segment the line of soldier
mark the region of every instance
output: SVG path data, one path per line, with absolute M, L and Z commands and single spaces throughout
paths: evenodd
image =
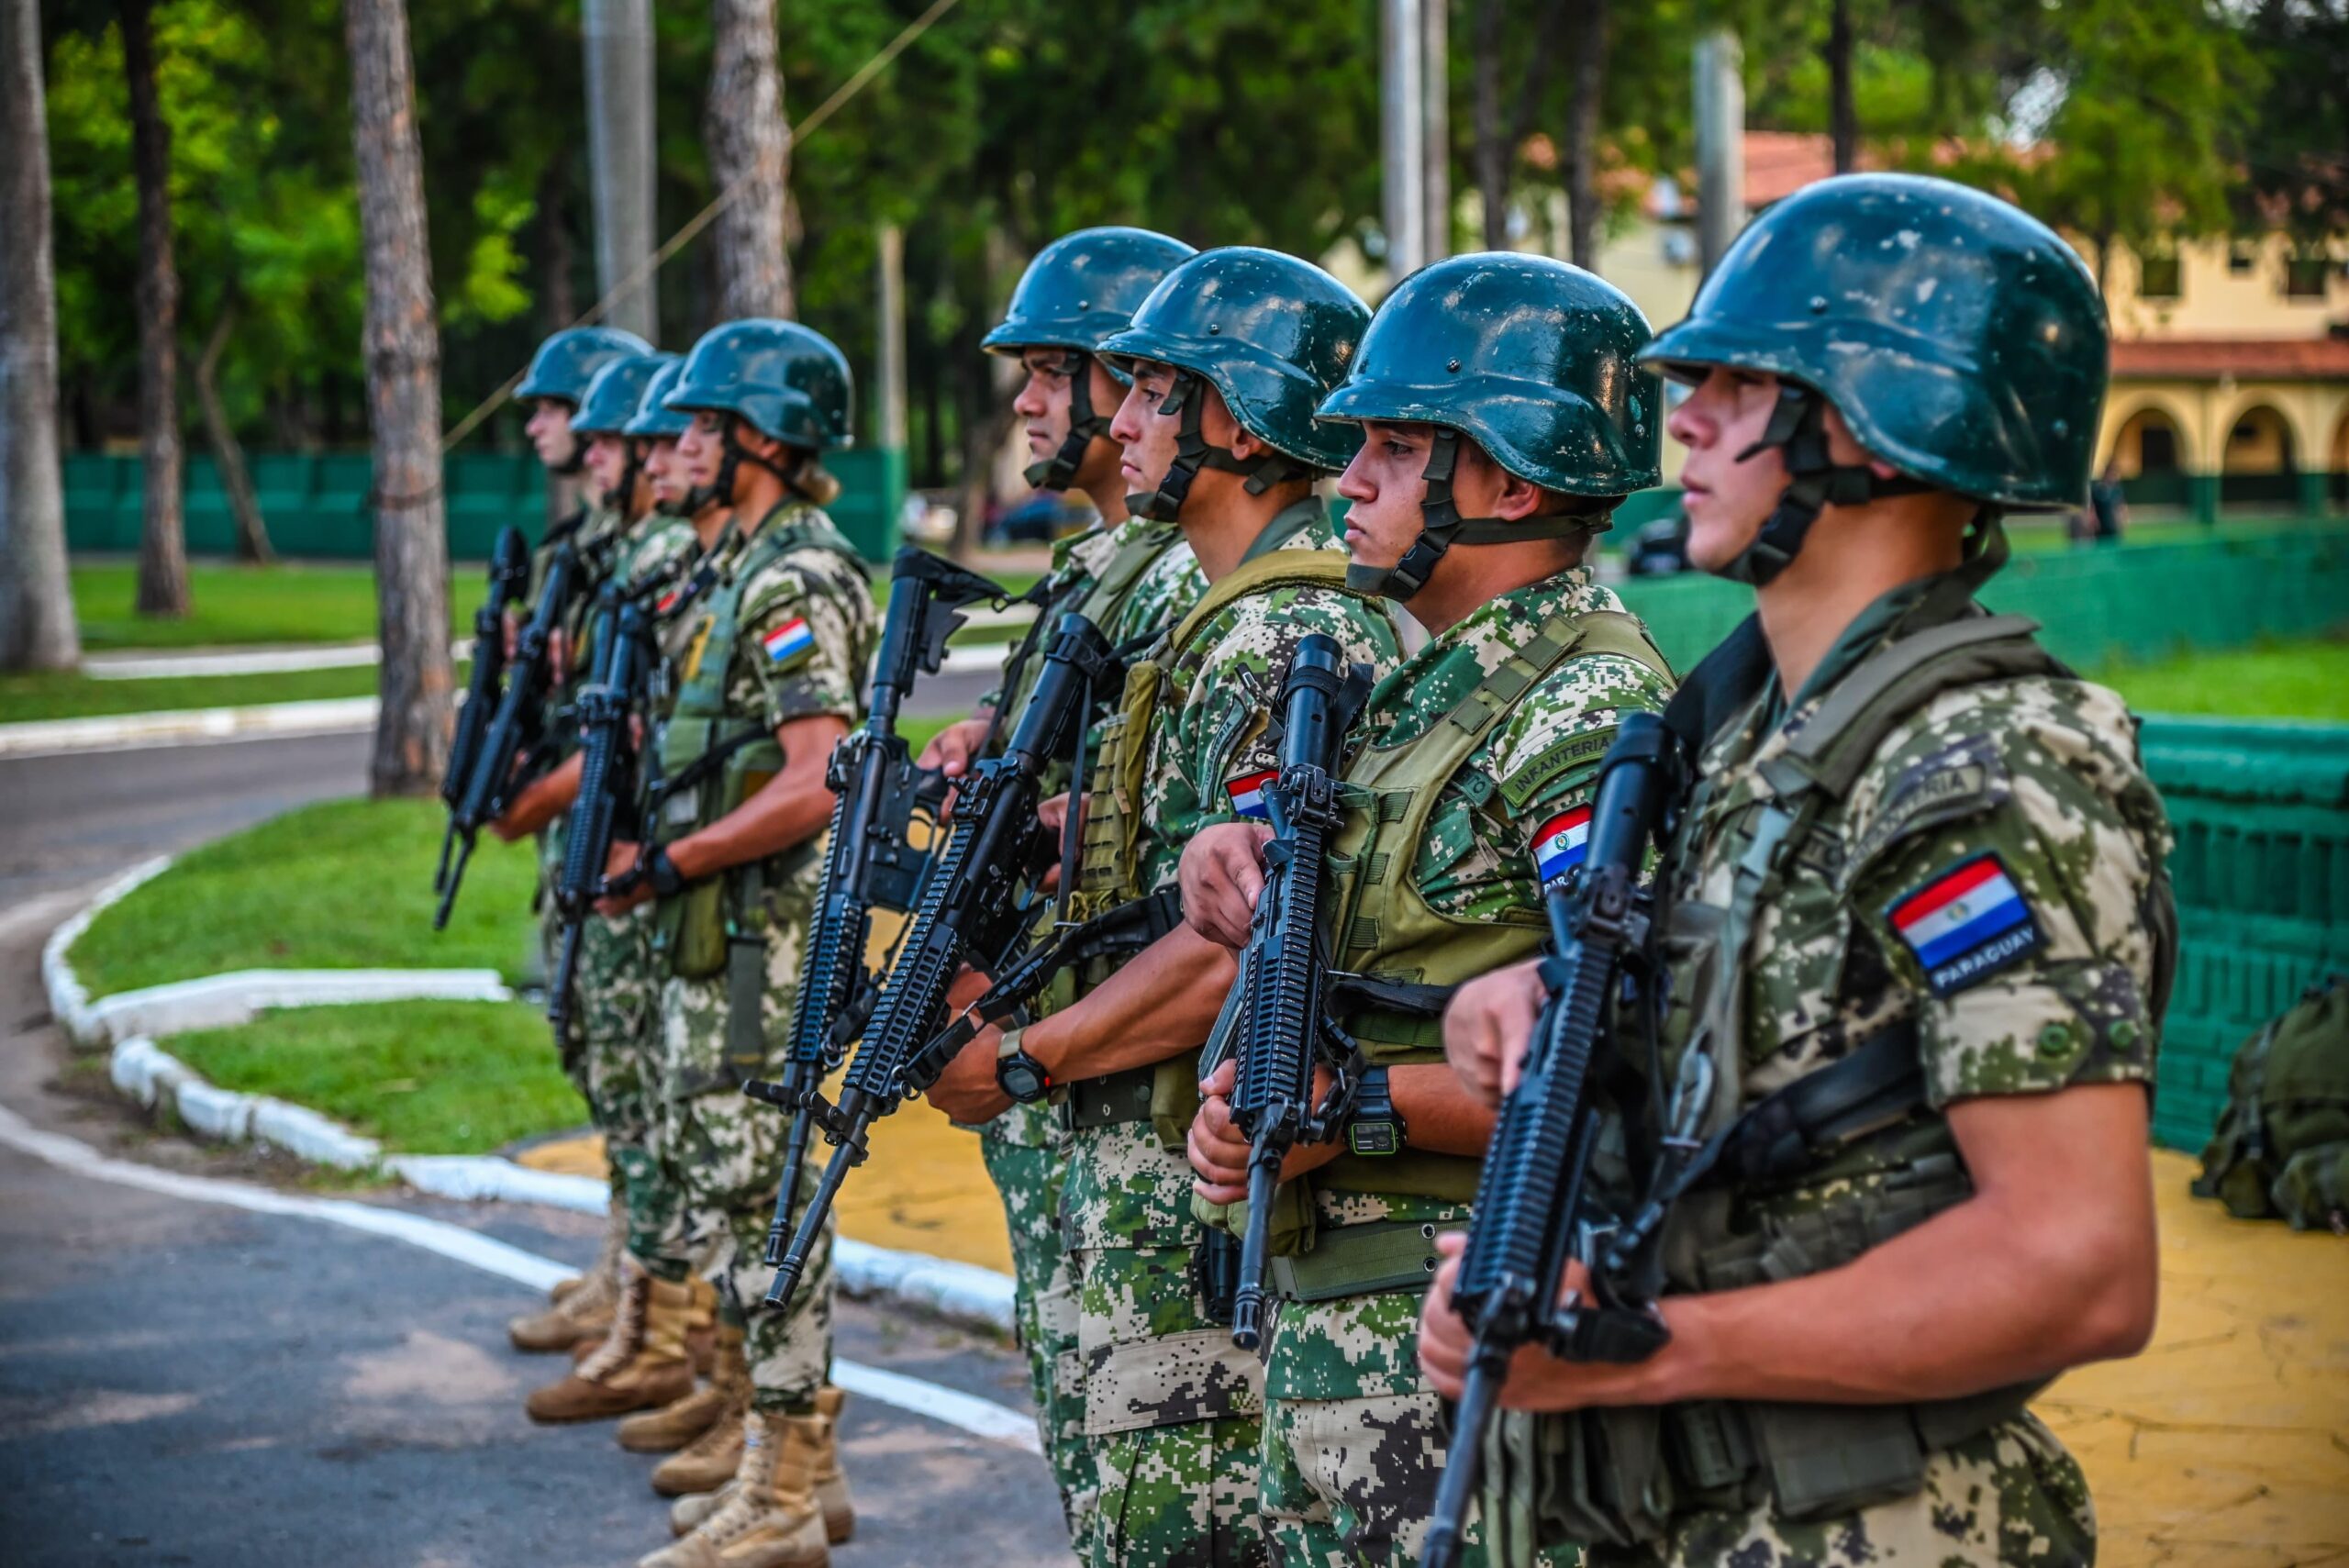
M 1039 622 L 1078 612 L 1139 655 L 1062 813 L 1082 814 L 1069 919 L 1134 907 L 1151 940 L 1130 956 L 1079 963 L 1009 1028 L 982 1029 L 929 1093 L 981 1140 L 1009 1221 L 1020 1341 L 1074 1551 L 1093 1567 L 1415 1562 L 1451 1446 L 1468 1338 L 1449 1297 L 1484 1151 L 1543 1003 L 1544 892 L 1577 877 L 1600 763 L 1626 715 L 1658 712 L 1702 743 L 1653 869 L 1653 956 L 1666 975 L 1646 1040 L 1623 1042 L 1620 1142 L 1705 1151 L 1664 1226 L 1653 1356 L 1609 1365 L 1528 1348 L 1511 1363 L 1466 1555 L 1475 1562 L 2089 1564 L 2096 1542 L 2083 1473 L 2025 1404 L 2058 1371 L 2143 1344 L 2155 1293 L 2145 1097 L 2174 951 L 2163 819 L 2124 708 L 1973 599 L 2005 558 L 2004 514 L 2075 506 L 2087 489 L 2107 371 L 2107 325 L 2089 274 L 2057 236 L 2002 201 L 1935 179 L 1873 174 L 1821 182 L 1762 216 L 1662 336 L 1603 279 L 1538 256 L 1462 255 L 1403 279 L 1375 313 L 1318 266 L 1252 247 L 1203 250 L 1135 228 L 1081 230 L 1040 252 L 985 347 L 1019 360 L 1031 484 L 1088 496 L 1101 522 L 1055 548 Z M 832 1440 L 826 1270 L 781 1314 L 763 1307 L 759 1262 L 782 1119 L 736 1096 L 786 1014 L 826 809 L 822 759 L 857 713 L 874 632 L 864 573 L 822 517 L 821 454 L 846 439 L 846 366 L 803 328 L 738 322 L 667 366 L 607 336 L 551 340 L 522 390 L 551 465 L 579 435 L 634 573 L 670 551 L 707 550 L 723 586 L 666 634 L 674 670 L 645 742 L 671 776 L 725 751 L 646 850 L 618 850 L 570 1059 L 613 1151 L 615 1239 L 585 1281 L 514 1332 L 527 1349 L 601 1339 L 531 1409 L 543 1420 L 618 1415 L 629 1447 L 685 1447 L 656 1473 L 686 1534 L 647 1564 L 819 1563 L 852 1522 Z M 1275 1316 L 1260 1352 L 1239 1351 L 1214 1308 L 1216 1240 L 1241 1226 L 1250 1143 L 1232 1124 L 1230 1067 L 1198 1075 L 1263 885 L 1273 706 L 1301 639 L 1315 633 L 1377 678 L 1344 751 L 1324 933 L 1334 1018 L 1367 1060 L 1340 1136 L 1289 1155 L 1273 1218 Z M 1596 570 L 1596 540 L 1625 497 L 1656 484 L 1664 430 L 1682 441 L 1692 562 L 1754 587 L 1756 614 L 1683 683 Z M 1029 645 L 990 701 L 919 759 L 958 777 L 1033 693 Z M 557 769 L 501 825 L 517 835 L 550 822 L 565 789 Z M 763 990 L 727 986 L 729 942 L 763 955 Z M 711 1385 L 694 1388 L 696 1345 L 715 1335 Z M 1351 508 L 1335 528 L 1317 487 L 1330 475 Z

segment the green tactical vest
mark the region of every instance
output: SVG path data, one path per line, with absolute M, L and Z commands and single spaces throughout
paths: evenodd
M 1375 604 L 1377 597 L 1346 587 L 1346 557 L 1334 551 L 1277 549 L 1242 563 L 1216 583 L 1150 656 L 1130 664 L 1119 708 L 1098 726 L 1083 822 L 1078 882 L 1067 918 L 1079 923 L 1145 895 L 1140 877 L 1142 804 L 1148 748 L 1165 678 L 1218 613 L 1243 598 L 1288 587 L 1319 587 Z M 1147 1076 L 1151 1090 L 1122 1108 L 1097 1112 L 1105 1119 L 1140 1119 L 1131 1113 L 1145 1108 L 1167 1148 L 1182 1149 L 1198 1106 L 1196 1051 L 1134 1073 L 1136 1086 Z M 1047 1008 L 1065 1007 L 1106 977 L 1097 962 L 1059 976 L 1047 994 Z M 1071 1089 L 1074 1118 L 1084 1126 L 1097 1099 L 1080 1084 Z
M 1178 525 L 1167 523 L 1143 527 L 1114 551 L 1098 576 L 1083 580 L 1040 608 L 1036 617 L 1007 665 L 1007 683 L 1000 706 L 1003 732 L 1008 735 L 1030 698 L 1043 668 L 1041 651 L 1063 615 L 1080 613 L 1107 634 L 1108 626 L 1141 576 L 1182 539 Z
M 783 766 L 783 751 L 764 725 L 728 713 L 725 690 L 740 636 L 743 595 L 761 572 L 795 549 L 826 549 L 856 562 L 855 550 L 820 511 L 803 502 L 785 502 L 745 545 L 740 557 L 706 596 L 671 708 L 660 723 L 655 745 L 660 776 L 667 789 L 650 833 L 663 842 L 676 840 L 724 817 L 770 781 Z M 752 862 L 701 883 L 657 906 L 654 933 L 655 950 L 668 959 L 673 973 L 687 978 L 706 978 L 728 968 L 728 937 L 762 926 L 768 863 Z M 785 851 L 786 858 L 810 853 L 810 845 Z
M 1917 1492 L 1927 1456 L 2020 1416 L 2041 1382 L 1954 1399 L 1892 1406 L 1715 1401 L 1502 1419 L 1487 1438 L 1485 1509 L 1497 1562 L 1525 1562 L 1531 1549 L 1563 1540 L 1628 1545 L 1659 1540 L 1676 1514 L 1768 1503 L 1784 1520 L 1827 1518 Z M 1823 876 L 1790 876 L 1799 862 L 1833 850 L 1833 816 L 1897 725 L 1947 691 L 1995 681 L 2069 674 L 2035 642 L 2036 622 L 1975 609 L 1970 581 L 1919 613 L 1925 628 L 1879 646 L 1845 676 L 1762 775 L 1762 788 L 1728 820 L 1710 820 L 1719 778 L 1700 777 L 1672 846 L 1670 864 L 1687 864 L 1701 828 L 1720 840 L 1737 868 L 1726 906 L 1675 900 L 1657 912 L 1675 988 L 1666 1006 L 1664 1072 L 1683 1085 L 1711 1080 L 1696 1137 L 1709 1140 L 1742 1116 L 1747 951 L 1762 909 L 1777 910 L 1776 941 L 1798 945 L 1822 936 L 1835 917 L 1837 892 Z M 1794 1216 L 1733 1222 L 1730 1190 L 1703 1186 L 1675 1203 L 1664 1231 L 1663 1262 L 1672 1292 L 1720 1291 L 1830 1272 L 1969 1197 L 1973 1187 L 1945 1118 L 1924 1109 L 1921 1082 L 1900 1103 L 1876 1102 L 1857 1124 L 1850 1114 L 1792 1162 L 1769 1171 L 1768 1184 L 1831 1192 L 1843 1177 L 1868 1177 L 1847 1195 Z M 2165 870 L 2155 866 L 2143 913 L 2155 948 L 2153 1017 L 2165 1006 L 2176 935 Z M 1912 1058 L 1913 1029 L 1888 1039 Z

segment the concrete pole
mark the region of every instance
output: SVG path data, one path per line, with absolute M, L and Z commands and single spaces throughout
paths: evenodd
M 1390 284 L 1419 267 L 1427 258 L 1424 130 L 1425 115 L 1423 0 L 1380 0 L 1382 67 L 1381 87 L 1383 215 L 1387 248 L 1386 263 Z
M 882 226 L 878 234 L 876 268 L 878 339 L 874 444 L 882 448 L 904 450 L 907 445 L 907 375 L 902 229 L 894 224 Z
M 654 60 L 651 0 L 584 0 L 582 17 L 596 257 L 599 296 L 607 295 L 642 268 L 653 250 L 655 220 Z M 658 341 L 657 301 L 653 279 L 648 274 L 606 311 L 603 322 L 634 332 L 649 341 Z
M 1423 261 L 1433 261 L 1451 254 L 1452 228 L 1449 115 L 1448 29 L 1450 0 L 1422 0 L 1423 158 L 1424 203 Z
M 1721 27 L 1699 38 L 1694 52 L 1694 98 L 1698 171 L 1698 239 L 1701 272 L 1708 276 L 1744 224 L 1743 150 L 1744 105 L 1742 80 L 1742 50 L 1734 30 Z

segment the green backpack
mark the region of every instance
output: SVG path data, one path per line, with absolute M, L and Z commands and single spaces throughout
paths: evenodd
M 2295 1006 L 2248 1040 L 2238 1051 L 2230 1073 L 2229 1103 L 2201 1159 L 2203 1173 L 2192 1186 L 2196 1196 L 2218 1198 L 2238 1218 L 2283 1218 L 2296 1229 L 2325 1228 L 2349 1235 L 2349 976 L 2336 974 L 2310 987 Z

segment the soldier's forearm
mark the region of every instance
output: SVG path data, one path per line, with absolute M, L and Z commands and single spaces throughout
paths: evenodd
M 1025 1031 L 1023 1044 L 1059 1083 L 1092 1078 L 1170 1059 L 1203 1044 L 1237 973 L 1234 954 L 1183 925 L 1144 950 L 1075 1006 L 1042 1019 Z
M 491 824 L 492 831 L 503 840 L 511 841 L 540 830 L 575 804 L 583 765 L 583 753 L 575 753 L 558 767 L 527 785 L 506 814 Z
M 1469 1091 L 1444 1063 L 1397 1066 L 1389 1073 L 1389 1090 L 1405 1125 L 1408 1143 L 1411 1148 L 1472 1158 L 1482 1158 L 1490 1143 L 1496 1118 L 1495 1111 Z
M 829 717 L 792 721 L 776 731 L 785 758 L 783 769 L 735 809 L 710 825 L 667 845 L 669 855 L 681 874 L 691 881 L 774 855 L 815 838 L 829 826 L 834 797 L 826 782 L 827 764 L 834 744 L 847 729 L 843 720 Z

